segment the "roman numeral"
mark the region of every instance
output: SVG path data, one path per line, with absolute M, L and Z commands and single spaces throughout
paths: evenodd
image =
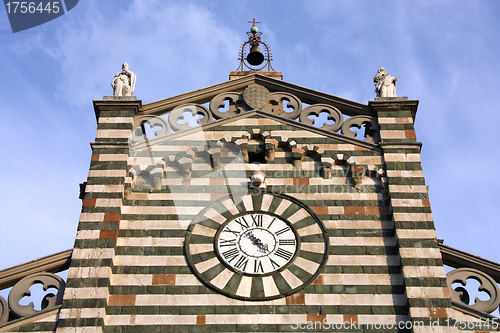
M 220 239 L 220 243 L 219 245 L 220 247 L 227 246 L 236 246 L 236 242 L 235 244 L 236 239 L 227 240 L 223 239 Z
M 267 229 L 270 229 L 271 225 L 273 224 L 276 219 L 277 218 L 273 218 L 273 219 L 268 226 Z
M 288 226 L 276 232 L 276 235 L 279 235 L 286 232 L 291 230 L 292 229 Z
M 281 239 L 280 238 L 279 243 L 280 246 L 285 245 L 295 245 L 295 240 L 293 239 Z
M 276 269 L 280 267 L 280 265 L 275 262 L 270 258 L 269 259 L 274 270 L 275 269 Z
M 239 233 L 241 232 L 231 230 L 229 227 L 227 227 L 222 231 L 225 232 L 226 232 L 234 234 L 235 236 L 239 236 Z
M 234 267 L 243 271 L 246 269 L 247 264 L 249 260 L 248 257 L 241 255 L 241 256 L 235 264 Z
M 293 254 L 294 253 L 289 252 L 289 251 L 278 248 L 279 249 L 275 252 L 275 256 L 276 255 L 288 261 L 289 260 L 290 260 Z
M 254 273 L 264 272 L 263 269 L 262 262 L 259 260 L 255 260 L 254 265 Z
M 237 248 L 236 247 L 222 253 L 222 256 L 227 260 L 230 262 L 231 261 L 240 254 Z
M 236 221 L 242 228 L 242 230 L 245 229 L 249 228 L 250 225 L 248 223 L 244 218 L 243 216 L 237 219 L 235 219 L 235 223 Z
M 262 227 L 263 223 L 263 215 L 251 215 L 252 221 L 252 226 L 258 227 Z

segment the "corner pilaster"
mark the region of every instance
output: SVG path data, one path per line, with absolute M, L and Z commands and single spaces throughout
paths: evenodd
M 129 155 L 128 138 L 133 129 L 134 117 L 140 110 L 142 102 L 134 97 L 105 97 L 104 100 L 94 100 L 94 107 L 97 123 L 97 129 L 95 141 L 91 143 L 92 153 L 90 168 L 82 200 L 82 210 L 68 275 L 67 285 L 59 320 L 57 332 L 102 332 L 102 328 L 105 323 L 106 308 L 110 292 L 109 288 L 112 275 L 113 261 L 121 217 L 122 201 L 124 197 L 124 186 L 129 164 Z
M 403 98 L 378 98 L 368 104 L 376 112 L 380 129 L 382 157 L 387 177 L 388 195 L 390 200 L 396 237 L 397 237 L 403 277 L 405 285 L 409 309 L 409 316 L 413 322 L 423 323 L 424 326 L 412 328 L 414 332 L 428 332 L 430 327 L 439 327 L 440 332 L 456 332 L 450 322 L 453 317 L 450 295 L 446 282 L 446 278 L 431 211 L 427 188 L 421 165 L 420 153 L 421 145 L 417 140 L 414 128 L 414 124 L 419 100 L 410 100 Z

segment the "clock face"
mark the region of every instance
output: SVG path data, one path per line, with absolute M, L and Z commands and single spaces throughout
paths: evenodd
M 190 268 L 202 283 L 214 290 L 229 297 L 244 300 L 269 300 L 288 296 L 301 290 L 313 282 L 324 268 L 328 257 L 328 239 L 324 226 L 311 209 L 292 197 L 270 193 L 258 192 L 239 196 L 230 196 L 220 199 L 200 212 L 193 220 L 187 232 L 184 247 L 186 258 Z
M 290 263 L 294 258 L 297 248 L 298 242 L 296 234 L 290 224 L 281 218 L 267 213 L 258 212 L 245 214 L 230 220 L 220 227 L 215 240 L 217 253 L 222 262 L 232 269 L 239 273 L 262 275 L 278 270 Z

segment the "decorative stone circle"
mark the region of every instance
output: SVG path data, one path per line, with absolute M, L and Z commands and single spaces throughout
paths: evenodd
M 62 303 L 65 287 L 65 283 L 63 279 L 55 274 L 43 272 L 30 275 L 17 282 L 11 290 L 8 297 L 8 302 L 10 310 L 15 316 L 20 318 L 22 317 L 35 315 L 45 311 L 51 310 Z M 40 302 L 41 308 L 43 310 L 35 310 L 34 302 L 31 302 L 27 305 L 22 305 L 18 302 L 25 296 L 31 296 L 31 293 L 29 289 L 33 284 L 42 284 L 44 292 L 51 288 L 57 289 L 57 294 L 55 295 L 51 293 L 46 294 Z
M 270 93 L 268 89 L 262 86 L 256 85 L 252 85 L 248 87 L 243 91 L 243 98 L 247 105 L 254 109 L 260 109 L 266 105 L 268 101 Z
M 485 273 L 476 269 L 467 267 L 462 267 L 449 272 L 446 275 L 448 287 L 450 288 L 452 301 L 456 303 L 462 304 L 477 311 L 490 313 L 496 310 L 500 303 L 500 289 L 494 279 Z M 488 301 L 483 301 L 476 297 L 473 305 L 468 304 L 470 300 L 470 295 L 466 288 L 468 278 L 469 279 L 473 279 L 479 282 L 480 284 L 478 291 L 485 291 L 490 297 Z M 459 283 L 462 285 L 455 288 L 451 287 L 455 283 Z
M 9 310 L 7 301 L 1 296 L 0 297 L 0 325 L 1 325 L 5 324 L 8 320 L 9 316 Z

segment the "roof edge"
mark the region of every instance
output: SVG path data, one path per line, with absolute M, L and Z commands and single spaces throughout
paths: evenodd
M 139 114 L 144 115 L 159 115 L 179 105 L 192 103 L 199 104 L 207 103 L 214 97 L 222 92 L 241 91 L 250 85 L 256 84 L 264 86 L 273 92 L 280 91 L 286 91 L 296 96 L 303 102 L 308 104 L 327 103 L 342 109 L 342 112 L 350 116 L 363 115 L 373 116 L 376 114 L 369 105 L 356 102 L 315 90 L 297 85 L 268 76 L 256 73 L 253 73 L 248 75 L 237 78 L 193 91 L 174 96 L 158 101 L 146 104 L 141 107 Z
M 14 285 L 23 278 L 32 274 L 43 272 L 56 273 L 69 268 L 73 248 L 50 255 L 21 264 L 8 268 L 0 270 L 0 289 L 4 289 Z
M 22 317 L 6 323 L 2 326 L 0 326 L 0 332 L 9 332 L 14 329 L 24 326 L 50 316 L 54 315 L 58 315 L 62 305 L 57 305 L 54 309 L 38 313 L 34 315 L 30 316 Z M 56 323 L 58 320 L 56 317 Z

